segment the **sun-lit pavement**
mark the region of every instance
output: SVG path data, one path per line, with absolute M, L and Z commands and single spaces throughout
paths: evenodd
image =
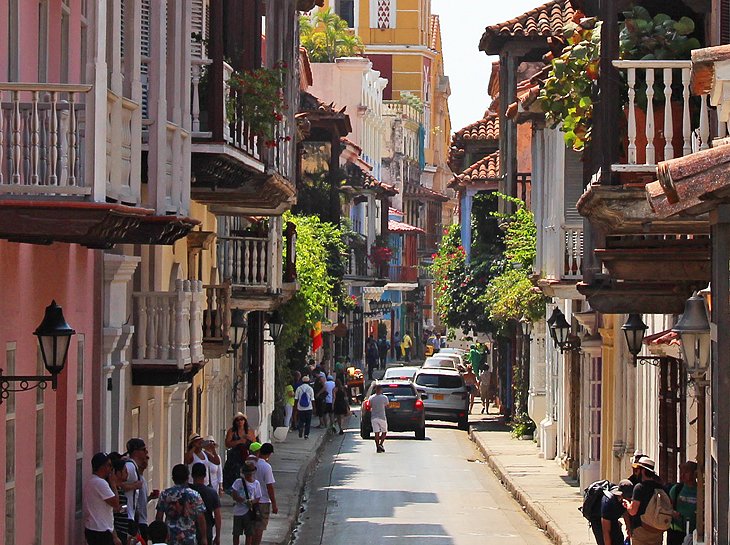
M 343 437 L 337 437 L 327 444 L 307 492 L 306 508 L 296 538 L 296 545 L 367 545 L 409 543 L 441 545 L 482 545 L 489 543 L 512 545 L 540 545 L 550 543 L 501 485 L 464 432 L 449 424 L 438 424 L 427 427 L 427 441 L 416 441 L 412 434 L 395 434 L 385 442 L 386 454 L 375 454 L 374 442 L 361 440 L 357 429 L 352 429 Z

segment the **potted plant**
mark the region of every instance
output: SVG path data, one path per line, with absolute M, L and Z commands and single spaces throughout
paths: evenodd
M 283 89 L 287 68 L 285 64 L 281 62 L 272 68 L 261 67 L 254 69 L 233 72 L 228 82 L 231 92 L 226 101 L 227 117 L 229 122 L 236 125 L 243 123 L 247 125 L 251 133 L 264 139 L 264 145 L 269 148 L 276 147 L 280 141 L 290 141 L 290 136 L 279 136 L 275 134 L 275 126 L 283 119 L 287 107 Z
M 387 275 L 387 268 L 393 256 L 393 251 L 382 236 L 376 238 L 375 243 L 371 246 L 368 258 L 376 270 L 379 276 L 383 277 Z

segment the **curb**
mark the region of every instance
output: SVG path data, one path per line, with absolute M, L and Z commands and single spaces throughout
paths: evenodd
M 510 474 L 498 460 L 477 432 L 470 425 L 469 436 L 484 456 L 486 462 L 507 490 L 525 511 L 556 545 L 571 545 L 571 541 L 565 532 L 560 529 L 555 522 L 539 503 L 533 500 L 515 481 Z
M 308 481 L 315 469 L 325 445 L 333 435 L 328 430 L 323 434 L 318 436 L 316 440 L 318 443 L 313 451 L 313 455 L 309 460 L 306 465 L 302 466 L 297 475 L 296 490 L 298 491 L 294 513 L 294 517 L 289 520 L 289 526 L 284 537 L 279 543 L 279 545 L 288 545 L 291 540 L 295 528 L 296 528 L 301 510 L 302 501 L 306 485 Z

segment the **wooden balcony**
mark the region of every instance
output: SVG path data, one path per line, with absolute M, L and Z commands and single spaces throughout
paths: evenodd
M 95 155 L 97 135 L 87 132 L 87 121 L 95 119 L 94 112 L 87 111 L 87 95 L 95 90 L 88 85 L 40 83 L 0 83 L 0 237 L 13 241 L 47 244 L 53 242 L 77 243 L 96 248 L 108 248 L 118 243 L 155 244 L 170 244 L 187 233 L 198 222 L 175 214 L 181 208 L 158 210 L 140 206 L 141 112 L 138 104 L 107 92 L 107 101 L 97 105 L 104 111 L 106 122 L 106 161 L 99 163 Z
M 399 265 L 389 265 L 389 278 L 391 282 L 410 283 L 414 283 L 418 282 L 419 274 L 419 269 L 417 266 Z
M 209 358 L 219 358 L 227 352 L 230 346 L 230 340 L 229 335 L 231 306 L 230 302 L 231 296 L 231 283 L 227 281 L 221 284 L 203 286 L 205 294 L 206 307 L 203 313 L 203 324 L 202 342 L 204 357 Z
M 563 225 L 558 229 L 544 230 L 541 235 L 541 243 L 544 250 L 543 267 L 542 273 L 544 277 L 538 280 L 537 284 L 547 296 L 564 298 L 568 299 L 577 298 L 576 283 L 582 279 L 583 249 L 583 227 L 572 227 Z
M 132 350 L 132 369 L 133 385 L 169 385 L 189 380 L 202 366 L 204 361 L 203 346 L 203 316 L 204 294 L 201 281 L 178 280 L 173 290 L 165 292 L 133 292 L 133 320 L 135 328 Z

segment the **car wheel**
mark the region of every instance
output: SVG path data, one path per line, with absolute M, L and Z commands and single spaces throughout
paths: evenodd
M 468 416 L 464 416 L 459 419 L 458 424 L 458 429 L 466 431 L 468 431 L 469 427 Z
M 425 426 L 415 430 L 415 438 L 418 440 L 425 440 L 426 436 Z
M 367 429 L 361 427 L 360 434 L 362 438 L 366 440 L 371 438 L 371 431 Z

